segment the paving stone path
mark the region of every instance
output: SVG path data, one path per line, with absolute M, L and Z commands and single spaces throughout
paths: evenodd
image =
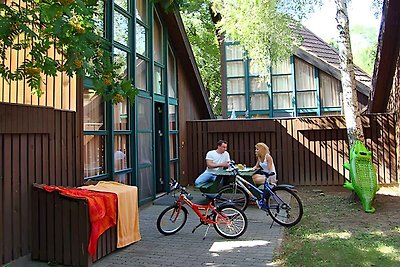
M 259 210 L 256 206 L 252 205 L 245 212 L 249 222 L 247 230 L 240 238 L 231 240 L 223 238 L 217 234 L 213 227 L 210 228 L 205 240 L 203 238 L 207 226 L 200 226 L 195 233 L 191 233 L 193 227 L 199 223 L 199 219 L 190 208 L 187 222 L 181 231 L 171 236 L 165 236 L 159 233 L 156 226 L 158 216 L 173 200 L 170 195 L 155 201 L 155 205 L 150 203 L 141 207 L 139 211 L 140 228 L 142 239 L 138 242 L 111 254 L 93 264 L 94 267 L 141 266 L 149 267 L 154 266 L 188 266 L 192 267 L 199 266 L 275 266 L 272 261 L 275 249 L 280 245 L 283 233 L 283 227 L 274 223 L 270 229 L 271 219 L 265 212 Z M 10 264 L 11 267 L 44 267 L 49 265 L 43 262 L 33 261 L 27 256 Z M 204 200 L 200 192 L 191 190 L 194 197 L 195 203 Z
M 283 227 L 274 223 L 270 229 L 271 219 L 265 212 L 261 211 L 255 206 L 251 206 L 245 211 L 249 222 L 247 231 L 240 238 L 231 240 L 223 238 L 216 233 L 213 227 L 210 228 L 205 240 L 203 238 L 207 226 L 202 226 L 193 233 L 190 231 L 200 222 L 197 216 L 190 208 L 187 222 L 181 231 L 171 236 L 165 236 L 159 233 L 156 226 L 157 217 L 170 201 L 164 201 L 165 203 L 154 205 L 150 204 L 140 208 L 140 228 L 142 240 L 126 248 L 117 251 L 95 263 L 93 267 L 120 266 L 240 266 L 274 266 L 272 262 L 274 251 L 281 242 L 283 231 Z M 199 198 L 199 192 L 193 192 L 195 198 Z

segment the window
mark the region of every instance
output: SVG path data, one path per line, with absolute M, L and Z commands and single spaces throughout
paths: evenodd
M 232 60 L 243 59 L 243 50 L 241 46 L 237 45 L 229 45 L 227 46 L 226 47 L 226 59 L 228 60 Z
M 246 100 L 244 95 L 240 95 L 234 96 L 228 95 L 227 98 L 228 106 L 228 110 L 231 111 L 233 110 L 238 111 L 245 111 L 246 109 Z
M 293 93 L 293 87 L 290 59 L 277 63 L 272 66 L 272 81 L 273 103 L 273 109 L 292 109 L 293 107 L 292 99 Z M 276 111 L 273 115 L 275 116 Z
M 235 61 L 231 62 L 227 62 L 227 76 L 229 77 L 233 77 L 244 76 L 244 66 L 243 61 Z
M 130 146 L 132 135 L 132 130 L 129 122 L 130 114 L 129 103 L 126 101 L 113 105 L 109 102 L 104 102 L 101 97 L 95 94 L 90 81 L 85 81 L 84 97 L 84 175 L 86 178 L 90 177 L 94 179 L 113 179 L 120 182 L 130 184 L 130 178 L 133 171 L 131 164 Z M 116 0 L 112 9 L 107 11 L 112 13 L 113 35 L 110 41 L 113 58 L 113 62 L 118 65 L 117 74 L 127 79 L 132 79 L 131 58 L 132 54 L 129 30 L 132 26 L 133 17 L 128 0 Z M 99 17 L 104 21 L 98 22 L 99 33 L 110 27 L 105 24 L 104 18 L 107 17 L 103 14 Z M 104 5 L 99 8 L 104 10 Z
M 340 99 L 341 89 L 341 85 L 339 81 L 333 77 L 321 71 L 319 73 L 320 88 L 321 106 L 324 107 L 339 107 L 341 106 Z
M 137 97 L 136 103 L 137 125 L 137 144 L 138 178 L 138 182 L 139 194 L 141 197 L 141 199 L 152 197 L 154 192 L 152 179 L 153 175 L 153 159 L 152 148 L 153 144 L 152 137 L 152 100 L 148 98 L 142 97 Z
M 175 57 L 172 50 L 170 46 L 168 46 L 168 96 L 171 98 L 177 98 L 176 85 L 176 68 Z
M 250 110 L 259 113 L 261 113 L 257 111 L 269 111 L 269 100 L 270 102 L 269 93 L 269 81 L 270 77 L 269 73 L 261 72 L 259 68 L 253 60 L 249 60 L 249 83 L 250 89 L 249 87 L 250 101 Z
M 114 63 L 118 65 L 119 65 L 119 67 L 117 71 L 117 74 L 127 79 L 128 78 L 129 70 L 128 68 L 129 64 L 129 53 L 120 49 L 116 48 L 114 48 Z
M 243 78 L 233 78 L 227 80 L 227 93 L 230 94 L 244 94 L 245 92 L 245 79 Z
M 169 145 L 170 151 L 169 155 L 170 159 L 170 178 L 173 179 L 177 179 L 178 175 L 179 150 L 179 143 L 178 139 L 179 139 L 177 124 L 177 110 L 178 106 L 173 105 L 169 105 Z
M 316 95 L 316 90 L 317 90 L 315 82 L 315 68 L 311 65 L 302 60 L 295 58 L 295 70 L 296 90 L 296 94 L 297 108 L 317 108 Z
M 168 109 L 168 121 L 169 143 L 169 169 L 170 179 L 178 180 L 179 176 L 179 131 L 178 127 L 179 123 L 178 118 L 178 108 L 177 89 L 177 85 L 176 81 L 177 74 L 175 56 L 171 46 L 168 45 L 168 93 L 169 96 L 168 101 L 169 102 Z
M 227 92 L 227 110 L 230 112 L 234 110 L 237 111 L 246 111 L 246 90 L 245 65 L 245 61 L 243 57 L 243 49 L 239 45 L 235 44 L 227 44 L 225 47 L 226 60 Z
M 155 94 L 164 95 L 164 75 L 163 75 L 165 67 L 164 66 L 164 57 L 163 52 L 164 48 L 163 43 L 163 28 L 159 17 L 155 9 L 154 11 L 153 36 L 154 36 L 153 41 L 154 66 L 153 85 L 153 91 Z
M 106 163 L 105 165 L 106 154 L 105 143 L 107 135 L 105 125 L 104 109 L 105 105 L 100 96 L 96 95 L 94 90 L 86 88 L 85 87 L 83 96 L 84 100 L 84 130 L 87 134 L 84 135 L 84 145 L 83 149 L 84 153 L 84 177 L 88 177 L 100 175 L 106 173 Z
M 114 40 L 125 46 L 129 46 L 129 36 L 128 31 L 129 23 L 129 19 L 126 15 L 121 13 L 120 13 L 117 8 L 114 13 L 114 27 L 113 32 L 114 36 Z
M 135 47 L 136 51 L 135 78 L 135 83 L 136 87 L 144 91 L 148 91 L 148 75 L 149 67 L 148 69 L 149 61 L 147 48 L 148 46 L 149 27 L 147 23 L 147 0 L 136 0 L 136 43 Z
M 147 22 L 147 0 L 136 0 L 136 18 L 142 22 L 146 24 Z

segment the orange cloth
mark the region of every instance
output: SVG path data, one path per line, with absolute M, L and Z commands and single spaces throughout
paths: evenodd
M 90 238 L 89 242 L 88 249 L 89 254 L 93 257 L 95 255 L 97 248 L 97 241 L 100 236 L 108 229 L 116 224 L 116 219 L 117 215 L 116 211 L 117 205 L 117 198 L 116 194 L 110 193 L 103 193 L 80 189 L 74 188 L 69 188 L 54 186 L 50 186 L 44 185 L 43 188 L 45 191 L 50 192 L 57 191 L 63 194 L 71 197 L 84 198 L 86 199 L 88 203 L 90 223 L 91 223 L 91 229 Z
M 100 181 L 95 185 L 83 186 L 79 188 L 85 189 L 104 192 L 111 192 L 117 194 L 118 198 L 118 209 L 117 232 L 117 248 L 123 247 L 138 241 L 142 238 L 141 237 L 139 227 L 138 199 L 138 191 L 136 186 L 131 186 L 111 181 Z

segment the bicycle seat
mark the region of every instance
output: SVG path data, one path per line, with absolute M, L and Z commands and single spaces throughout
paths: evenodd
M 269 177 L 275 175 L 275 172 L 270 172 L 263 170 L 261 170 L 261 173 L 266 176 L 267 179 Z

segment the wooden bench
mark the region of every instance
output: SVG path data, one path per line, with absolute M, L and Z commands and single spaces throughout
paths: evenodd
M 88 251 L 88 247 L 90 232 L 90 226 L 88 205 L 86 200 L 73 198 L 66 196 L 54 191 L 50 193 L 42 189 L 41 185 L 37 184 L 33 184 L 32 191 L 32 245 L 31 256 L 32 260 L 46 261 L 46 262 L 72 266 L 92 266 L 92 263 L 98 260 L 116 250 L 117 238 L 117 230 L 116 226 L 112 227 L 102 234 L 98 240 L 96 254 L 93 260 Z

